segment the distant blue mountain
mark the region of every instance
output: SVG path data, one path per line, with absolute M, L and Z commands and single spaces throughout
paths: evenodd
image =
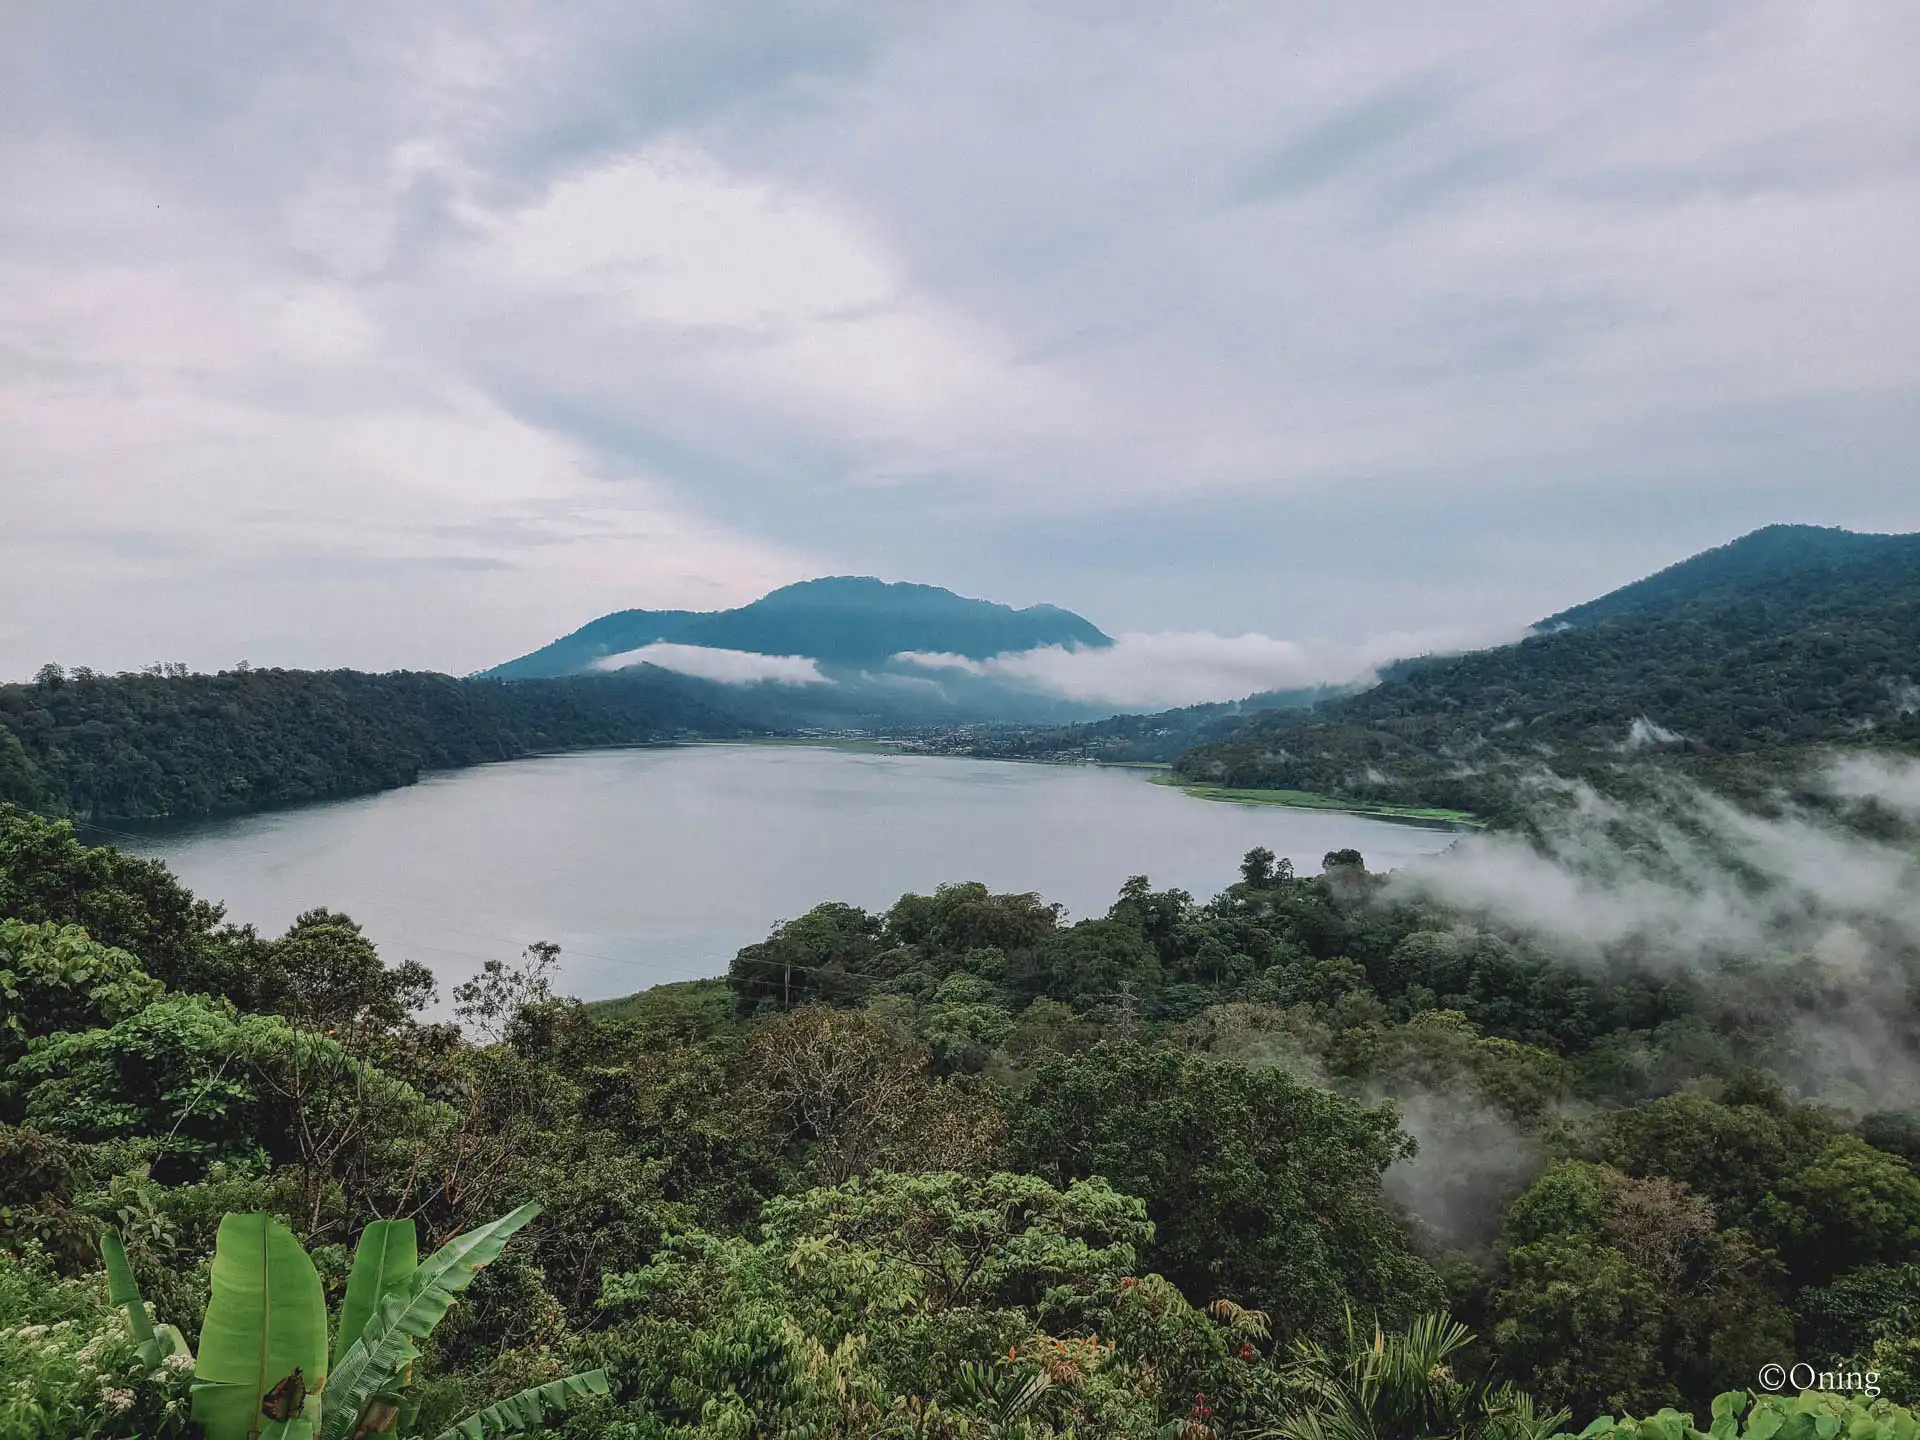
M 743 607 L 717 612 L 627 610 L 606 615 L 536 651 L 483 672 L 489 678 L 552 677 L 591 673 L 602 659 L 663 642 L 766 654 L 809 656 L 828 669 L 883 666 L 891 656 L 904 651 L 947 653 L 978 659 L 1050 644 L 1103 648 L 1114 641 L 1082 616 L 1052 605 L 1018 608 L 960 596 L 939 587 L 858 577 L 828 577 L 785 586 Z

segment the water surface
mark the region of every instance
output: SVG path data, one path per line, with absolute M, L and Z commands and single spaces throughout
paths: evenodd
M 353 915 L 391 959 L 415 958 L 435 970 L 444 993 L 490 958 L 512 959 L 534 939 L 563 946 L 562 988 L 585 999 L 623 994 L 655 983 L 722 974 L 735 951 L 816 904 L 833 899 L 882 910 L 908 890 L 927 892 L 943 882 L 981 880 L 996 890 L 1036 890 L 1077 918 L 1103 913 L 1129 874 L 1209 897 L 1235 878 L 1240 856 L 1264 844 L 1310 874 L 1329 850 L 1354 847 L 1378 870 L 1446 847 L 1452 832 L 1358 816 L 1201 800 L 1152 783 L 1145 771 L 854 752 L 807 745 L 703 745 L 548 756 L 443 774 L 375 796 L 212 822 L 121 840 L 125 848 L 164 859 L 197 894 L 226 902 L 230 917 L 279 934 L 301 910 L 323 905 Z

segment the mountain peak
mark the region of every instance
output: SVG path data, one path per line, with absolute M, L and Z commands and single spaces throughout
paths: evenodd
M 882 665 L 903 650 L 957 654 L 974 659 L 1051 644 L 1096 647 L 1111 645 L 1113 640 L 1076 613 L 1046 604 L 1017 609 L 1003 604 L 964 597 L 940 587 L 861 576 L 830 576 L 789 584 L 737 609 L 706 612 L 629 610 L 604 616 L 543 648 L 484 673 L 499 679 L 587 673 L 606 658 L 664 642 L 767 654 L 808 656 L 826 666 L 865 667 Z

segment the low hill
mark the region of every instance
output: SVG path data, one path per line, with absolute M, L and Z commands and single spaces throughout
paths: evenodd
M 1702 762 L 1763 755 L 1831 742 L 1920 742 L 1920 535 L 1859 535 L 1836 530 L 1781 526 L 1764 529 L 1544 621 L 1536 634 L 1511 646 L 1395 667 L 1392 678 L 1361 694 L 1324 703 L 1307 712 L 1267 714 L 1180 756 L 1176 768 L 1185 779 L 1234 787 L 1313 791 L 1376 801 L 1496 809 L 1514 772 L 1541 763 L 1586 774 L 1615 765 L 1630 752 L 1660 751 Z
M 960 596 L 936 586 L 885 582 L 869 577 L 828 577 L 783 587 L 743 607 L 717 612 L 627 610 L 604 616 L 536 651 L 483 672 L 490 678 L 552 677 L 593 672 L 603 660 L 661 642 L 774 655 L 806 655 L 826 667 L 878 667 L 899 652 L 938 652 L 976 659 L 1048 645 L 1105 646 L 1114 642 L 1085 618 L 1052 605 L 1020 608 Z

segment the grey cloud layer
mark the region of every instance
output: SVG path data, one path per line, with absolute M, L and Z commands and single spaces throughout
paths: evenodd
M 1131 632 L 1120 635 L 1111 646 L 1096 649 L 1053 645 L 976 660 L 949 654 L 905 653 L 894 659 L 932 671 L 955 670 L 1006 681 L 1067 699 L 1137 709 L 1159 709 L 1237 699 L 1261 692 L 1348 685 L 1369 680 L 1381 665 L 1396 659 L 1518 639 L 1518 633 L 1468 635 L 1458 630 L 1377 633 L 1357 642 L 1278 639 L 1260 634 L 1221 635 L 1208 632 Z
M 1398 630 L 1509 628 L 1699 545 L 1776 518 L 1920 528 L 1920 267 L 1919 15 L 1892 0 L 1736 5 L 1459 8 L 962 6 L 375 7 L 34 10 L 15 20 L 0 73 L 11 107 L 0 147 L 0 567 L 0 674 L 47 660 L 485 665 L 622 605 L 727 605 L 806 574 L 865 570 L 1082 609 L 1112 628 L 1363 637 Z M 1153 563 L 1116 558 L 1136 530 Z
M 731 684 L 752 684 L 769 681 L 789 685 L 808 685 L 829 683 L 812 658 L 794 655 L 779 656 L 667 642 L 655 642 L 644 647 L 607 656 L 595 662 L 595 669 L 611 671 L 648 664 L 675 672 Z

